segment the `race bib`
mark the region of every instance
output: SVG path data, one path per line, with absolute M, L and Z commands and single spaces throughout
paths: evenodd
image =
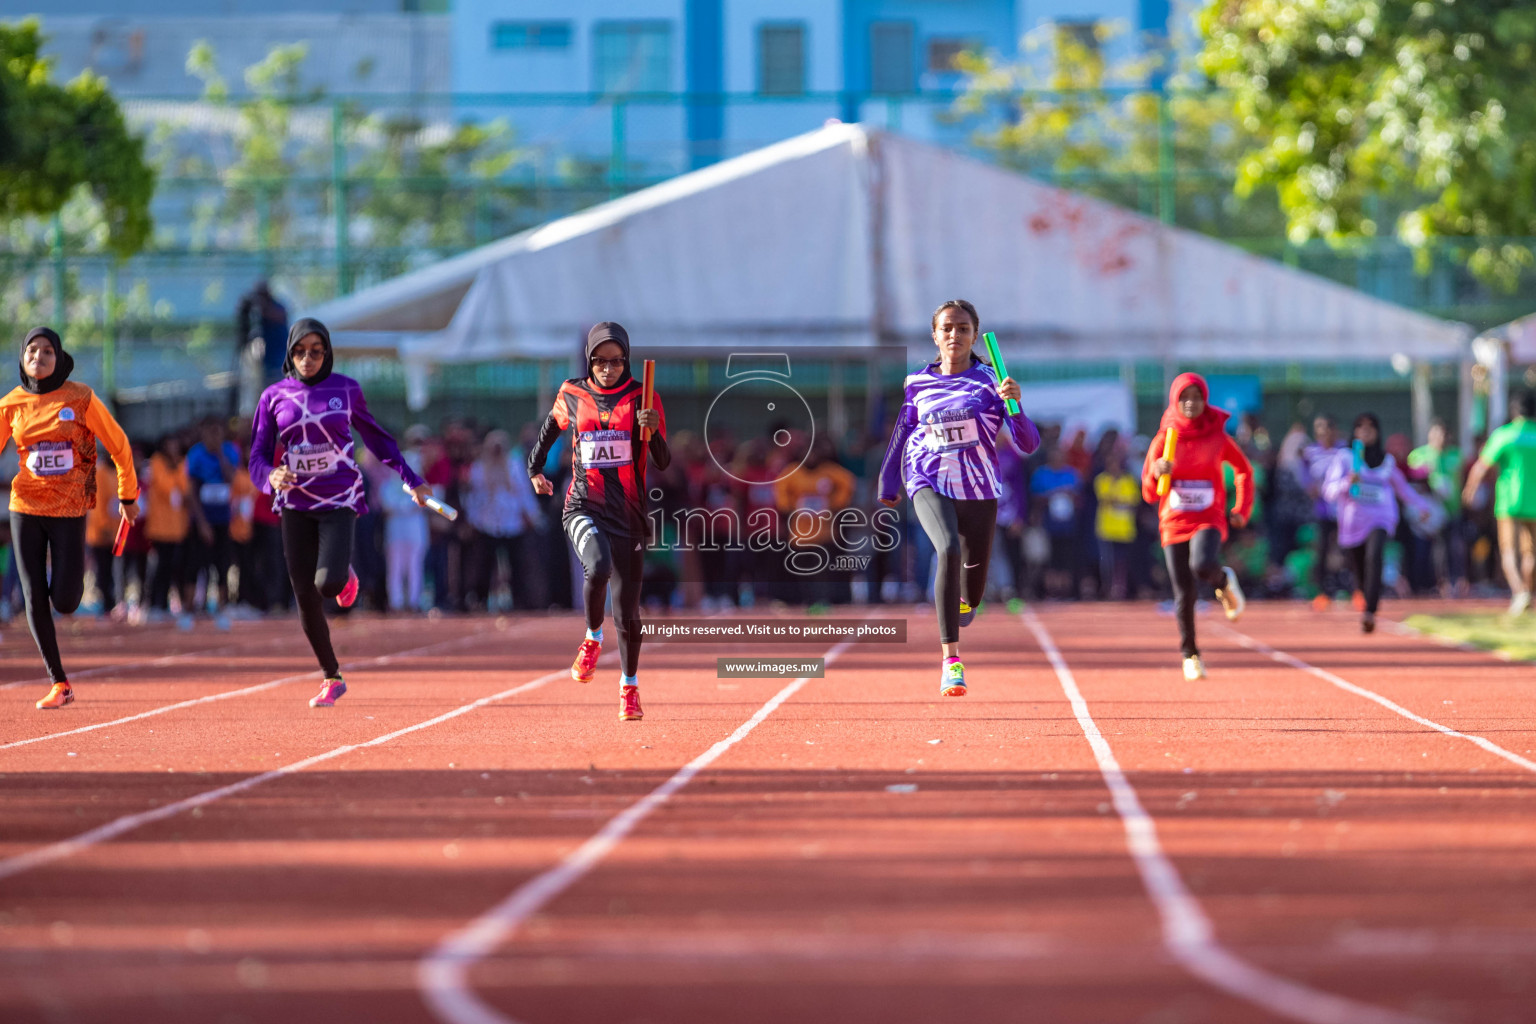
M 35 444 L 29 448 L 26 463 L 27 467 L 35 476 L 44 477 L 64 475 L 74 468 L 74 448 L 69 442 L 51 441 L 43 441 Z
M 929 449 L 943 452 L 952 451 L 973 447 L 979 444 L 979 433 L 976 419 L 964 410 L 947 410 L 937 414 L 925 424 Z
M 1188 511 L 1202 511 L 1210 508 L 1215 504 L 1215 485 L 1209 481 L 1173 481 L 1170 489 L 1169 508 Z
M 338 468 L 341 455 L 340 450 L 333 444 L 322 442 L 318 443 L 298 443 L 286 449 L 285 456 L 289 469 L 299 476 L 312 477 L 330 474 Z
M 231 489 L 229 483 L 204 483 L 199 489 L 199 500 L 204 506 L 215 505 L 225 505 L 229 503 L 231 496 Z
M 578 443 L 581 463 L 588 468 L 610 468 L 630 464 L 633 460 L 629 432 L 620 430 L 585 431 L 579 435 Z
M 1382 483 L 1363 481 L 1358 482 L 1358 493 L 1355 499 L 1363 504 L 1378 505 L 1387 503 L 1391 495 L 1390 488 Z
M 1054 521 L 1061 522 L 1071 521 L 1075 513 L 1075 503 L 1070 493 L 1058 492 L 1049 496 L 1047 508 L 1050 516 Z

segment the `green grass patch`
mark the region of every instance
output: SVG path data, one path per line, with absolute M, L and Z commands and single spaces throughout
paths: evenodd
M 1424 632 L 1492 651 L 1498 651 L 1512 658 L 1527 661 L 1536 661 L 1536 619 L 1529 615 L 1514 620 L 1498 612 L 1483 612 L 1451 615 L 1413 615 L 1404 620 L 1406 625 Z

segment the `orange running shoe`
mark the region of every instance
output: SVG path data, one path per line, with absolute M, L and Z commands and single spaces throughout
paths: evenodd
M 1331 606 L 1331 599 L 1326 593 L 1320 593 L 1312 599 L 1311 606 L 1316 611 L 1327 611 Z
M 637 721 L 643 719 L 643 715 L 637 686 L 621 686 L 621 708 L 619 714 L 619 721 Z
M 1351 600 L 1351 604 L 1354 610 L 1358 612 L 1364 612 L 1366 609 L 1366 601 L 1362 590 L 1356 590 L 1352 592 Z
M 597 663 L 599 659 L 601 648 L 600 642 L 592 639 L 584 639 L 571 668 L 571 677 L 580 683 L 589 683 L 594 677 Z
M 36 708 L 42 710 L 59 709 L 68 704 L 72 703 L 74 699 L 72 688 L 68 680 L 53 684 L 48 695 L 36 702 Z

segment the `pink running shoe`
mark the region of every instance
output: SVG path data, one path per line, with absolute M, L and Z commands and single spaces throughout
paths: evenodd
M 589 683 L 594 677 L 597 663 L 599 659 L 601 648 L 600 642 L 592 639 L 584 639 L 571 668 L 571 677 L 580 683 Z
M 308 702 L 310 707 L 331 707 L 347 690 L 346 685 L 342 679 L 338 677 L 324 680 L 320 692 Z
M 337 602 L 340 607 L 347 608 L 354 604 L 359 592 L 359 580 L 354 570 L 349 566 L 347 583 L 337 596 Z
M 621 686 L 621 709 L 619 713 L 619 721 L 637 721 L 643 719 L 643 712 L 641 708 L 638 690 L 638 686 Z

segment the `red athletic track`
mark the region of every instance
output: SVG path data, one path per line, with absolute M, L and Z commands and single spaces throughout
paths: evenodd
M 564 675 L 580 632 L 575 618 L 402 620 L 355 616 L 336 625 L 342 660 L 360 663 L 436 643 L 440 649 L 349 669 L 349 694 L 329 712 L 307 708 L 317 676 L 90 732 L 0 750 L 0 861 L 346 744 L 358 744 L 556 671 L 563 677 L 379 746 L 356 750 L 0 880 L 0 1021 L 208 1022 L 434 1021 L 416 988 L 417 963 L 438 943 L 568 854 L 611 818 L 739 726 L 789 681 L 716 679 L 718 647 L 650 645 L 643 664 L 644 723 L 619 723 L 613 660 L 585 687 Z M 468 975 L 475 992 L 506 1016 L 530 1024 L 561 1022 L 1244 1022 L 1282 1019 L 1194 978 L 1169 955 L 1104 782 L 1056 675 L 1021 618 L 992 607 L 964 635 L 971 696 L 939 700 L 933 614 L 911 613 L 907 646 L 854 646 L 697 777 Z M 1229 951 L 1278 977 L 1436 1022 L 1536 1021 L 1536 774 L 1241 645 L 1209 615 L 1201 622 L 1210 680 L 1182 682 L 1172 620 L 1148 605 L 1045 606 L 1038 612 L 1179 871 Z M 57 713 L 32 710 L 43 683 L 0 690 L 0 744 L 46 735 L 303 672 L 312 664 L 293 620 L 187 633 L 88 624 L 64 632 L 66 662 L 80 677 L 77 704 Z M 1531 669 L 1389 631 L 1362 638 L 1350 613 L 1254 604 L 1239 630 L 1437 721 L 1525 755 L 1536 749 Z M 29 637 L 13 628 L 0 646 L 0 685 L 41 675 Z M 822 655 L 822 644 L 755 649 L 771 656 Z M 114 673 L 109 666 L 157 658 L 171 661 Z

